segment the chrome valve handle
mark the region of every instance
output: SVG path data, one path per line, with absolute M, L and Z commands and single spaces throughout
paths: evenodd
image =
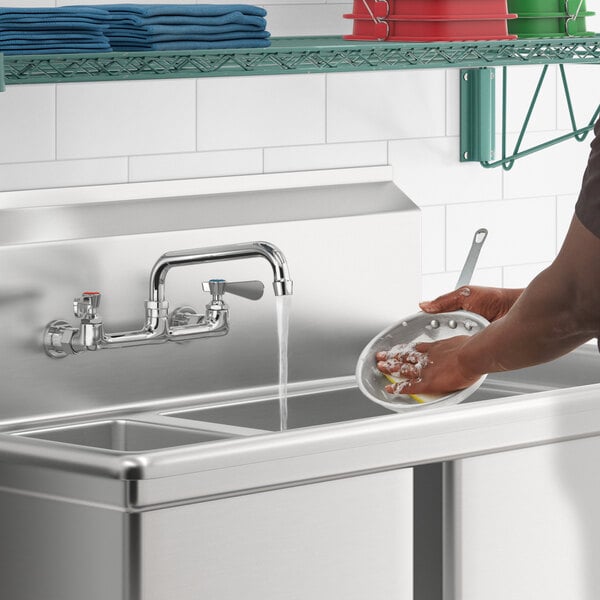
M 75 316 L 81 319 L 93 319 L 97 317 L 97 310 L 99 306 L 101 298 L 101 294 L 98 292 L 83 292 L 79 298 L 75 298 L 73 302 L 73 307 Z
M 212 279 L 202 284 L 203 290 L 212 293 L 214 297 L 221 298 L 224 293 L 228 293 L 251 300 L 259 300 L 264 295 L 264 284 L 260 281 L 256 280 L 235 282 L 230 282 L 220 279 Z

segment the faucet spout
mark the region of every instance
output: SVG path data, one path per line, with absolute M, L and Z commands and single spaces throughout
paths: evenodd
M 181 266 L 187 266 L 206 263 L 257 257 L 262 257 L 268 261 L 273 271 L 273 285 L 275 296 L 288 295 L 293 294 L 293 283 L 290 277 L 286 259 L 281 251 L 271 243 L 263 241 L 255 242 L 167 252 L 160 257 L 153 267 L 150 275 L 149 296 L 150 302 L 162 303 L 166 300 L 165 287 L 166 277 L 171 268 Z

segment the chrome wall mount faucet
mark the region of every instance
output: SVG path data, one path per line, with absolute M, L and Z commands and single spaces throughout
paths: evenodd
M 101 296 L 100 292 L 85 292 L 73 303 L 74 315 L 80 319 L 79 327 L 73 326 L 62 320 L 54 320 L 46 326 L 43 336 L 43 347 L 47 355 L 53 358 L 60 358 L 90 350 L 135 346 L 226 335 L 229 330 L 229 309 L 223 298 L 226 292 L 252 300 L 258 300 L 263 296 L 264 286 L 261 281 L 228 282 L 222 279 L 213 279 L 203 283 L 203 290 L 210 292 L 212 296 L 202 315 L 190 306 L 179 307 L 170 313 L 165 291 L 166 276 L 171 268 L 214 262 L 260 257 L 268 261 L 273 271 L 273 288 L 276 296 L 292 295 L 293 285 L 284 255 L 275 245 L 263 241 L 167 252 L 159 258 L 151 270 L 149 289 L 149 298 L 145 303 L 145 324 L 140 330 L 107 334 L 98 311 Z

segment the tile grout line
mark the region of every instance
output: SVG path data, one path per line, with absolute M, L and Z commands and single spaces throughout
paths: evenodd
M 444 272 L 447 272 L 447 257 L 448 253 L 447 248 L 448 243 L 447 224 L 447 205 L 443 205 L 444 210 L 443 212 L 444 226 L 443 230 L 444 240 Z

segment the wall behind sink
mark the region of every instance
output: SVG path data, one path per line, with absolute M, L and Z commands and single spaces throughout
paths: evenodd
M 510 173 L 458 162 L 458 70 L 436 70 L 201 79 L 24 86 L 10 86 L 0 96 L 0 191 L 102 184 L 392 164 L 396 183 L 423 209 L 422 296 L 430 297 L 451 287 L 465 257 L 472 232 L 481 225 L 491 229 L 474 281 L 482 284 L 516 286 L 524 285 L 553 259 L 566 231 L 586 161 L 589 143 L 567 142 L 519 161 Z M 351 9 L 351 2 L 266 0 L 269 28 L 273 35 L 343 34 L 351 30 L 351 23 L 340 16 Z M 564 132 L 569 126 L 557 68 L 552 65 L 525 142 L 526 147 Z M 581 123 L 588 120 L 598 102 L 600 66 L 567 66 L 575 110 Z M 541 66 L 509 68 L 509 128 L 513 140 L 522 121 Z M 4 0 L 3 6 L 61 6 L 73 3 L 65 0 Z M 600 31 L 600 17 L 587 18 L 588 29 Z

